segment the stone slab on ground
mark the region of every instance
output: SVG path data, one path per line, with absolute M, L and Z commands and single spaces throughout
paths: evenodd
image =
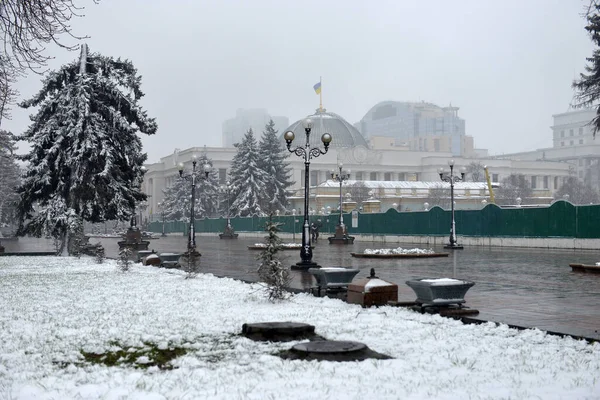
M 273 322 L 245 323 L 242 327 L 242 334 L 251 340 L 260 341 L 289 341 L 305 339 L 310 339 L 316 337 L 314 326 L 309 324 L 294 322 L 289 322 Z

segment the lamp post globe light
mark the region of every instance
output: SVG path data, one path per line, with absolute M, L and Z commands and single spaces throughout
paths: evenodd
M 223 185 L 219 188 L 221 193 L 225 194 L 227 198 L 227 202 L 226 219 L 227 219 L 225 228 L 223 233 L 219 234 L 220 239 L 237 239 L 239 234 L 235 233 L 230 221 L 230 195 L 232 187 L 229 181 L 228 181 Z
M 178 166 L 180 178 L 191 181 L 191 197 L 190 220 L 190 226 L 188 234 L 188 253 L 195 252 L 196 247 L 195 234 L 195 217 L 194 213 L 195 205 L 196 172 L 197 163 L 197 156 L 193 154 L 192 159 L 192 170 L 191 174 L 187 175 L 183 175 L 184 164 L 180 162 Z M 203 179 L 207 179 L 211 168 L 209 164 L 205 164 L 203 167 L 203 171 L 205 175 Z
M 321 140 L 324 146 L 324 151 L 317 147 L 311 149 L 309 141 L 313 124 L 312 120 L 307 118 L 303 122 L 303 126 L 305 130 L 306 137 L 306 141 L 305 145 L 291 148 L 292 143 L 295 137 L 294 132 L 290 131 L 285 132 L 284 137 L 288 151 L 304 158 L 305 169 L 304 194 L 304 219 L 302 233 L 302 247 L 300 253 L 301 261 L 292 266 L 292 269 L 299 269 L 320 268 L 320 266 L 312 261 L 312 250 L 310 241 L 309 222 L 309 204 L 310 174 L 309 172 L 311 159 L 327 153 L 332 138 L 329 133 L 325 133 L 321 136 Z
M 167 236 L 165 232 L 165 216 L 164 203 L 159 202 L 157 205 L 160 210 L 161 214 L 162 224 L 162 232 L 161 236 L 164 237 L 166 237 Z
M 331 176 L 332 180 L 339 182 L 339 221 L 337 226 L 335 232 L 334 236 L 328 237 L 329 244 L 353 244 L 355 237 L 347 235 L 347 228 L 343 221 L 343 199 L 342 190 L 343 182 L 348 180 L 350 176 L 350 170 L 343 171 L 343 164 L 338 162 L 338 171 L 332 171 Z
M 461 168 L 460 176 L 454 175 L 454 160 L 450 160 L 448 163 L 450 169 L 450 173 L 446 173 L 443 168 L 439 168 L 439 174 L 442 181 L 450 183 L 451 195 L 451 228 L 450 232 L 449 243 L 443 247 L 449 249 L 463 249 L 463 246 L 457 244 L 456 233 L 455 221 L 454 200 L 454 187 L 455 183 L 459 182 L 464 180 L 465 176 L 465 167 Z

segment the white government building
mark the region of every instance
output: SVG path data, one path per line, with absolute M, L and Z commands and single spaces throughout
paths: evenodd
M 474 162 L 487 165 L 492 183 L 496 184 L 513 172 L 525 175 L 539 204 L 550 204 L 553 195 L 566 177 L 573 173 L 598 188 L 599 176 L 600 145 L 594 143 L 588 123 L 595 114 L 594 110 L 583 110 L 554 115 L 553 135 L 555 144 L 552 148 L 488 158 L 485 151 L 473 149 L 472 140 L 464 132 L 464 121 L 456 117 L 457 107 L 443 109 L 446 116 L 445 128 L 432 133 L 430 129 L 399 143 L 398 136 L 379 135 L 373 124 L 369 125 L 369 141 L 352 125 L 336 114 L 321 108 L 308 117 L 315 121 L 310 137 L 311 146 L 323 147 L 320 138 L 324 132 L 330 133 L 333 139 L 327 154 L 311 159 L 310 168 L 310 208 L 316 213 L 339 208 L 339 183 L 330 180 L 332 170 L 337 170 L 338 163 L 343 163 L 344 170 L 350 169 L 350 182 L 363 181 L 373 192 L 373 197 L 380 204 L 373 211 L 384 211 L 392 207 L 402 211 L 423 210 L 431 188 L 449 187 L 449 183 L 441 183 L 438 171 L 440 167 L 448 170 L 448 160 L 455 159 L 455 171 Z M 200 146 L 174 152 L 161 158 L 159 163 L 148 164 L 143 187 L 149 198 L 145 214 L 151 221 L 158 218 L 158 204 L 163 198 L 163 190 L 179 177 L 177 165 L 180 161 L 189 166 L 193 155 L 204 153 L 213 161 L 213 167 L 218 170 L 220 183 L 226 183 L 232 157 L 237 153 L 235 147 L 212 147 Z M 490 198 L 485 182 L 469 182 L 468 176 L 466 181 L 455 185 L 456 209 L 481 208 Z M 304 159 L 291 153 L 288 160 L 293 171 L 293 181 L 290 211 L 295 208 L 300 214 L 303 207 Z M 306 138 L 301 119 L 280 132 L 282 144 L 284 131 L 293 130 L 296 138 L 292 146 L 304 145 Z M 395 117 L 389 105 L 398 104 L 403 107 L 412 103 L 382 102 L 385 109 L 384 117 Z M 447 126 L 448 111 L 458 123 L 456 129 Z M 376 112 L 376 105 L 365 117 L 371 119 Z M 435 106 L 425 102 L 430 115 Z M 385 121 L 378 121 L 379 126 L 386 126 Z M 420 149 L 415 151 L 415 142 Z M 432 146 L 422 145 L 429 142 Z

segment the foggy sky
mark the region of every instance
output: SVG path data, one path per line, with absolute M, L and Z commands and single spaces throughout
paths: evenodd
M 75 34 L 91 36 L 86 40 L 92 52 L 130 59 L 142 75 L 143 107 L 159 122 L 158 134 L 141 138 L 151 163 L 179 148 L 184 149 L 193 146 L 221 146 L 221 123 L 234 116 L 237 108 L 265 108 L 273 115 L 287 116 L 293 122 L 315 111 L 320 100 L 311 87 L 323 76 L 323 106 L 354 124 L 378 101 L 427 101 L 442 106 L 450 104 L 460 107 L 459 115 L 466 120 L 466 134 L 474 137 L 476 148 L 486 148 L 493 154 L 531 150 L 552 145 L 551 115 L 567 111 L 573 97 L 571 82 L 581 72 L 594 48 L 584 29 L 586 22 L 581 15 L 587 0 L 551 0 L 455 1 L 439 0 L 337 1 L 225 0 L 205 1 L 183 0 L 103 0 L 97 5 L 83 1 L 85 17 L 72 22 Z M 28 126 L 30 110 L 14 109 L 12 121 L 3 121 L 3 128 L 19 134 Z M 40 76 L 30 74 L 16 85 L 24 99 L 40 90 Z M 77 58 L 79 53 L 50 47 L 48 53 L 56 57 L 49 65 L 53 69 Z

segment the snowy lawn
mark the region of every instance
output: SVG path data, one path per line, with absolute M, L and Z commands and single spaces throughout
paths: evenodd
M 114 260 L 98 266 L 92 259 L 44 257 L 3 257 L 0 264 L 0 398 L 19 399 L 121 399 L 302 399 L 333 398 L 364 399 L 530 399 L 600 399 L 600 345 L 547 335 L 537 330 L 518 331 L 492 324 L 464 325 L 454 320 L 388 307 L 365 309 L 336 300 L 301 294 L 281 303 L 268 303 L 260 286 L 204 275 L 185 280 L 182 271 L 159 269 L 138 264 L 128 273 L 118 272 Z M 316 325 L 316 333 L 329 339 L 361 341 L 375 351 L 389 355 L 395 359 L 344 363 L 330 362 L 285 361 L 274 354 L 295 344 L 254 342 L 239 335 L 244 322 L 295 321 Z M 108 366 L 85 362 L 81 351 L 92 353 L 121 352 L 146 346 L 160 349 L 177 348 L 186 350 L 172 361 L 174 369 L 138 368 L 133 365 Z M 134 358 L 140 367 L 149 362 L 148 356 L 136 354 Z

